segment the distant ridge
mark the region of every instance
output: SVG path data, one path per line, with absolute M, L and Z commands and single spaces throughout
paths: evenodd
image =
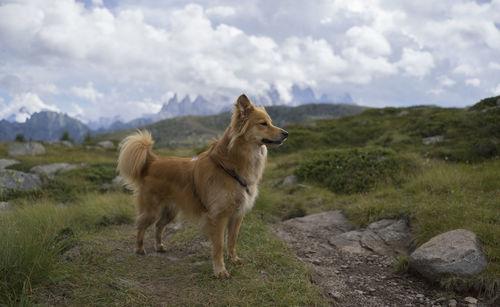
M 31 115 L 31 117 L 27 119 L 25 123 L 10 122 L 6 120 L 0 120 L 0 141 L 13 141 L 18 134 L 22 134 L 26 140 L 30 139 L 48 141 L 59 140 L 62 135 L 66 130 L 69 134 L 69 136 L 78 142 L 83 140 L 85 135 L 90 129 L 84 123 L 65 114 L 51 111 L 42 111 Z
M 213 139 L 219 137 L 227 126 L 230 121 L 231 115 L 229 111 L 215 115 L 205 116 L 186 116 L 167 119 L 142 127 L 152 132 L 153 137 L 155 140 L 155 146 L 160 147 L 199 146 L 205 145 Z M 345 104 L 306 104 L 295 107 L 283 106 L 270 106 L 265 108 L 273 119 L 273 123 L 279 126 L 283 126 L 296 123 L 301 123 L 316 119 L 329 119 L 361 113 L 367 107 Z M 98 140 L 110 139 L 111 140 L 120 140 L 135 130 L 129 129 L 104 134 L 95 135 Z

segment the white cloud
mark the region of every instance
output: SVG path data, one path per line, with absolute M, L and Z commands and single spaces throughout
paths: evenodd
M 500 64 L 497 59 L 500 48 L 500 0 L 482 3 L 466 0 L 421 1 L 415 2 L 374 1 L 326 1 L 290 2 L 285 0 L 222 2 L 215 0 L 186 5 L 182 2 L 151 2 L 121 1 L 108 8 L 106 1 L 92 0 L 90 5 L 72 0 L 59 1 L 40 0 L 36 1 L 5 1 L 0 6 L 0 43 L 2 47 L 0 80 L 8 79 L 0 89 L 6 98 L 30 91 L 46 99 L 45 94 L 61 109 L 70 112 L 74 109 L 68 101 L 79 101 L 87 116 L 96 117 L 119 111 L 124 118 L 141 115 L 131 107 L 123 107 L 137 102 L 141 110 L 155 107 L 165 92 L 209 96 L 217 94 L 232 96 L 242 92 L 257 95 L 274 85 L 284 97 L 290 97 L 291 85 L 310 86 L 317 92 L 349 91 L 361 100 L 397 104 L 401 101 L 421 101 L 431 89 L 440 101 L 457 101 L 456 97 L 464 97 L 464 105 L 470 103 L 468 95 L 490 95 L 492 85 L 483 81 L 500 79 Z M 78 97 L 94 103 L 106 99 L 106 106 L 89 111 Z M 477 89 L 452 87 L 458 80 Z M 438 80 L 440 76 L 457 77 L 457 81 Z M 146 101 L 153 105 L 139 104 Z
M 498 85 L 490 90 L 491 92 L 494 96 L 499 95 L 500 95 L 500 82 Z
M 236 14 L 236 11 L 234 7 L 224 6 L 215 6 L 217 7 L 213 7 L 206 10 L 206 14 L 210 16 L 224 17 L 228 17 L 233 16 Z
M 83 108 L 81 108 L 78 104 L 74 103 L 72 103 L 72 106 L 73 110 L 67 114 L 70 115 L 72 117 L 79 118 L 79 119 L 83 118 L 84 112 Z
M 465 80 L 465 84 L 471 86 L 475 87 L 479 87 L 481 83 L 479 79 L 475 78 L 471 78 L 473 79 L 469 79 Z
M 463 74 L 467 76 L 472 76 L 478 73 L 479 71 L 478 67 L 477 66 L 473 66 L 469 64 L 462 64 L 458 66 L 452 71 L 455 73 Z
M 32 113 L 43 111 L 49 111 L 60 112 L 59 108 L 53 105 L 49 105 L 44 103 L 35 93 L 28 92 L 14 96 L 13 98 L 4 108 L 0 109 L 0 118 L 12 118 L 18 122 L 25 122 L 27 118 L 29 118 Z
M 76 95 L 78 97 L 92 102 L 95 103 L 99 100 L 101 100 L 104 96 L 104 95 L 95 89 L 92 82 L 89 82 L 86 87 L 75 87 L 75 86 L 71 88 L 72 93 Z
M 413 76 L 421 78 L 427 75 L 435 66 L 433 57 L 431 53 L 425 51 L 421 51 L 415 50 L 408 48 L 404 48 L 401 60 L 396 64 L 408 75 Z
M 496 70 L 500 70 L 500 63 L 494 62 L 489 62 L 488 64 L 488 68 L 490 68 Z
M 456 84 L 456 81 L 455 81 L 450 78 L 446 76 L 439 76 L 437 79 L 441 86 L 442 85 L 444 87 L 450 87 Z
M 389 43 L 382 34 L 379 33 L 372 28 L 364 26 L 362 27 L 356 26 L 351 28 L 346 32 L 345 37 L 345 44 L 349 47 L 353 47 L 364 53 L 369 55 L 380 56 L 385 56 L 391 54 L 391 47 Z
M 46 93 L 56 95 L 60 93 L 60 92 L 56 85 L 52 83 L 41 83 L 36 86 L 36 92 L 41 93 Z

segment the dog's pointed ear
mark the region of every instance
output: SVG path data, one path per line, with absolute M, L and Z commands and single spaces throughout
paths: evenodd
M 255 107 L 249 99 L 245 94 L 241 94 L 237 100 L 236 105 L 235 103 L 236 110 L 242 117 L 246 117 L 253 111 Z

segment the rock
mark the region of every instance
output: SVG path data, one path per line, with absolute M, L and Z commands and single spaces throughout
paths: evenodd
M 422 139 L 422 143 L 425 145 L 430 145 L 444 142 L 444 136 L 440 135 L 436 135 L 438 136 L 427 137 Z
M 415 250 L 409 257 L 409 268 L 418 272 L 425 277 L 433 281 L 439 280 L 442 277 L 450 275 L 459 275 L 472 276 L 481 272 L 487 264 L 486 258 L 479 247 L 479 243 L 475 234 L 467 230 L 462 229 L 458 229 L 441 234 L 433 238 Z
M 0 170 L 0 196 L 8 192 L 16 190 L 21 190 L 25 191 L 34 190 L 42 187 L 42 182 L 39 176 L 35 174 L 30 174 L 18 171 L 10 170 Z
M 79 248 L 73 247 L 64 253 L 64 257 L 68 260 L 75 260 L 77 258 L 81 255 L 78 249 Z
M 61 145 L 66 146 L 64 147 L 72 148 L 74 147 L 72 142 L 64 140 L 65 141 L 61 141 Z
M 468 297 L 464 298 L 464 301 L 469 304 L 474 304 L 475 306 L 478 302 L 478 300 L 476 298 L 472 297 Z
M 298 183 L 298 179 L 297 176 L 293 175 L 289 175 L 291 176 L 284 177 L 286 178 L 284 179 L 282 184 L 285 185 L 293 185 Z
M 341 293 L 337 291 L 328 291 L 328 295 L 333 298 L 336 299 L 341 299 L 343 297 Z
M 115 146 L 113 142 L 109 141 L 102 141 L 97 143 L 98 146 L 104 149 L 111 149 L 115 148 Z
M 9 166 L 20 163 L 19 161 L 10 159 L 0 159 L 0 169 L 3 169 Z
M 110 182 L 114 185 L 120 186 L 125 184 L 125 183 L 124 179 L 120 176 L 117 176 Z
M 353 227 L 349 221 L 345 217 L 340 210 L 331 211 L 300 217 L 290 219 L 277 224 L 272 228 L 275 235 L 283 240 L 288 244 L 292 244 L 304 237 L 314 237 L 326 241 L 332 236 L 351 230 Z
M 98 146 L 88 145 L 84 147 L 87 149 L 85 150 L 101 150 L 102 148 Z
M 79 166 L 66 163 L 52 163 L 54 164 L 49 164 L 36 166 L 30 169 L 30 172 L 35 173 L 41 175 L 45 175 L 52 179 L 54 178 L 57 173 L 61 173 L 69 171 L 78 168 L 78 167 Z
M 124 179 L 120 176 L 116 176 L 110 183 L 105 183 L 101 185 L 101 190 L 102 192 L 111 191 L 118 191 L 122 189 L 125 183 Z
M 9 156 L 30 155 L 38 155 L 45 154 L 45 149 L 43 145 L 39 143 L 35 142 L 30 142 L 26 143 L 13 143 L 9 144 L 8 153 Z
M 368 254 L 375 253 L 381 255 L 406 255 L 411 241 L 410 231 L 405 220 L 392 220 L 386 219 L 371 223 L 365 230 L 357 230 L 344 233 L 334 236 L 329 239 L 329 243 L 339 249 L 347 252 L 359 254 Z
M 0 202 L 0 214 L 2 211 L 6 211 L 11 209 L 12 208 L 12 204 L 8 202 Z
M 450 299 L 448 302 L 448 307 L 456 307 L 457 305 L 457 301 L 454 299 Z

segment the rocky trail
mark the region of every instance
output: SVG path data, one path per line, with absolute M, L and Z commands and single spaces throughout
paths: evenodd
M 404 220 L 384 220 L 370 224 L 367 229 L 355 230 L 340 211 L 331 211 L 322 213 L 288 220 L 273 226 L 273 232 L 288 244 L 295 252 L 297 257 L 307 266 L 313 270 L 312 281 L 322 288 L 325 295 L 329 297 L 334 305 L 345 306 L 493 306 L 493 302 L 484 302 L 473 297 L 459 296 L 451 292 L 444 291 L 419 278 L 409 274 L 397 272 L 397 255 L 410 246 L 410 231 Z

